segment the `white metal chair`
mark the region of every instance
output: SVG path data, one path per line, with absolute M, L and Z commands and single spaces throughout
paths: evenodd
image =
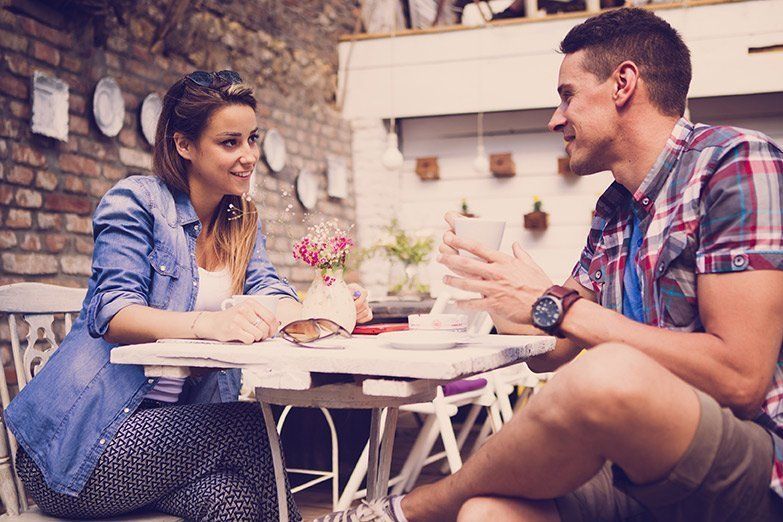
M 40 283 L 19 283 L 0 287 L 0 313 L 8 314 L 13 360 L 18 385 L 21 390 L 45 364 L 58 347 L 54 332 L 55 314 L 64 314 L 64 335 L 70 330 L 72 323 L 71 315 L 79 313 L 86 293 L 85 289 L 68 288 Z M 34 507 L 28 505 L 23 485 L 16 473 L 14 465 L 18 445 L 3 423 L 0 435 L 0 497 L 7 513 L 2 517 L 30 521 L 52 521 L 57 519 L 43 515 Z M 182 520 L 176 517 L 154 513 L 110 519 L 114 521 L 141 521 L 172 522 Z M 4 372 L 0 370 L 0 397 L 4 410 L 11 401 L 9 387 Z M 21 323 L 27 323 L 28 330 L 25 335 L 20 330 Z M 41 343 L 40 332 L 45 343 Z M 22 347 L 23 339 L 27 343 Z

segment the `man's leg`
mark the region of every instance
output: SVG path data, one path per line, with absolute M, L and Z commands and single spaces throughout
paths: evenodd
M 499 497 L 474 497 L 466 502 L 459 511 L 457 522 L 482 522 L 488 520 L 494 520 L 506 522 L 561 522 L 554 500 L 535 500 L 515 499 Z
M 417 489 L 403 498 L 402 507 L 408 521 L 454 519 L 461 506 L 470 498 L 482 496 L 503 496 L 533 499 L 552 499 L 572 491 L 595 475 L 608 459 L 620 466 L 634 483 L 650 482 L 665 477 L 685 452 L 693 438 L 699 419 L 699 403 L 693 389 L 647 356 L 625 345 L 607 344 L 593 348 L 560 371 L 508 425 L 490 439 L 457 473 L 438 482 Z

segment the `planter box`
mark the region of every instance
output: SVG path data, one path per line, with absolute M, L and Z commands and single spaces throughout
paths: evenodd
M 548 213 L 541 211 L 535 211 L 524 215 L 524 228 L 529 230 L 533 230 L 542 231 L 547 229 L 548 225 Z

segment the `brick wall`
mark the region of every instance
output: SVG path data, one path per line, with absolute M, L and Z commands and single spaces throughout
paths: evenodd
M 351 129 L 341 118 L 334 102 L 337 64 L 336 45 L 338 36 L 353 29 L 356 3 L 348 0 L 304 1 L 299 2 L 264 0 L 251 4 L 237 0 L 193 0 L 185 16 L 174 17 L 166 11 L 168 3 L 139 1 L 125 14 L 126 26 L 109 19 L 106 44 L 95 46 L 96 34 L 87 15 L 50 8 L 42 2 L 16 0 L 0 10 L 0 221 L 0 285 L 27 280 L 83 287 L 90 272 L 92 247 L 91 214 L 101 196 L 120 179 L 130 174 L 149 173 L 151 149 L 141 133 L 138 114 L 141 102 L 150 91 L 161 95 L 182 74 L 195 69 L 236 69 L 256 90 L 261 128 L 276 127 L 287 140 L 289 164 L 282 173 L 270 174 L 262 161 L 258 168 L 257 201 L 267 228 L 270 256 L 282 274 L 302 288 L 312 277 L 304 266 L 295 266 L 290 254 L 291 241 L 304 233 L 307 223 L 331 215 L 346 223 L 354 221 L 354 197 L 337 201 L 326 197 L 326 178 L 323 174 L 317 211 L 306 217 L 294 194 L 293 181 L 303 167 L 324 174 L 327 154 L 345 157 L 351 166 Z M 58 77 L 69 84 L 69 140 L 62 142 L 31 133 L 31 78 L 35 70 Z M 126 111 L 123 129 L 115 139 L 104 136 L 93 121 L 91 99 L 96 82 L 107 74 L 115 78 L 123 91 Z M 4 361 L 8 361 L 7 342 L 9 335 L 6 318 L 0 316 L 0 334 Z

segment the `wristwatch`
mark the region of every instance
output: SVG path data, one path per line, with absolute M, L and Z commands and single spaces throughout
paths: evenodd
M 557 285 L 548 288 L 543 295 L 536 300 L 532 307 L 531 315 L 533 325 L 551 335 L 554 335 L 561 338 L 565 337 L 561 332 L 559 327 L 567 311 L 582 296 L 575 290 Z

